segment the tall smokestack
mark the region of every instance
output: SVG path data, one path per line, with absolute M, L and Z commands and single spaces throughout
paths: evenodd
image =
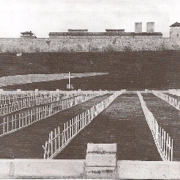
M 142 33 L 142 22 L 136 22 L 135 25 L 135 33 Z
M 147 33 L 153 33 L 154 31 L 154 24 L 156 23 L 152 22 L 147 22 Z

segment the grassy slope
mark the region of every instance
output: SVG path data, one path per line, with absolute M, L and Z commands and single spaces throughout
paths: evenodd
M 0 76 L 14 75 L 18 74 L 41 73 L 49 73 L 76 72 L 109 72 L 107 81 L 114 85 L 114 88 L 118 88 L 118 84 L 122 83 L 126 85 L 130 88 L 180 88 L 180 83 L 179 79 L 180 75 L 180 61 L 179 59 L 180 55 L 180 51 L 168 51 L 162 52 L 130 52 L 92 53 L 55 53 L 25 54 L 21 57 L 16 57 L 15 54 L 0 54 L 0 61 L 1 65 L 0 70 Z

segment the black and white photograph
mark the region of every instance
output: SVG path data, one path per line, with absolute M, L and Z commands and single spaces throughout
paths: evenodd
M 0 20 L 1 24 L 0 33 L 0 179 L 134 179 L 180 179 L 180 17 L 180 0 L 0 0 Z

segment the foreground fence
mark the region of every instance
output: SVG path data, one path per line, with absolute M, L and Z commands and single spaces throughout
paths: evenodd
M 84 94 L 66 99 L 61 100 L 54 102 L 50 104 L 39 107 L 35 107 L 31 109 L 9 116 L 3 118 L 3 122 L 1 119 L 0 126 L 0 136 L 2 136 L 11 133 L 29 125 L 35 122 L 46 118 L 47 117 L 51 116 L 63 110 L 71 107 L 78 104 L 86 101 L 96 96 L 95 92 L 91 94 Z
M 164 100 L 174 107 L 178 110 L 180 110 L 180 101 L 179 101 L 176 99 L 168 95 L 161 92 L 156 91 L 152 91 L 153 94 L 163 100 Z
M 173 140 L 165 130 L 159 126 L 157 121 L 147 107 L 147 106 L 142 96 L 138 91 L 137 94 L 139 98 L 141 105 L 144 114 L 147 122 L 152 133 L 155 143 L 160 154 L 162 159 L 165 161 L 172 161 L 173 159 Z
M 62 151 L 64 147 L 66 147 L 69 142 L 85 127 L 99 114 L 106 108 L 121 94 L 122 94 L 122 91 L 118 92 L 116 92 L 105 100 L 104 100 L 96 105 L 95 105 L 89 109 L 73 118 L 68 122 L 64 123 L 64 127 L 61 133 L 60 127 L 55 128 L 53 132 L 52 130 L 49 134 L 49 139 L 44 143 L 46 144 L 42 146 L 44 150 L 44 159 L 51 159 L 53 158 Z
M 180 96 L 180 89 L 169 89 L 168 93 L 173 95 Z
M 20 110 L 34 106 L 40 105 L 49 104 L 56 101 L 60 100 L 63 97 L 59 94 L 55 96 L 56 95 L 44 95 L 36 96 L 34 93 L 34 95 L 26 97 L 20 100 L 21 101 L 17 100 L 18 101 L 14 102 L 7 104 L 2 105 L 1 103 L 0 108 L 0 116 L 3 116 Z

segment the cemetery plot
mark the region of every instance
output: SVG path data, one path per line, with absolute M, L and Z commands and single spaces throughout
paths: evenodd
M 152 112 L 155 118 L 161 127 L 167 132 L 168 132 L 171 137 L 174 141 L 173 156 L 173 160 L 175 161 L 179 161 L 180 159 L 180 144 L 179 146 L 180 138 L 179 130 L 180 128 L 180 111 L 177 110 L 165 101 L 164 101 L 152 94 L 142 94 L 143 97 L 149 110 Z
M 89 93 L 91 94 L 83 94 L 76 96 L 73 97 L 73 96 L 66 99 L 61 100 L 61 99 L 58 100 L 46 105 L 35 107 L 14 113 L 10 115 L 3 117 L 0 121 L 0 136 L 3 136 L 27 126 L 33 123 L 46 118 L 55 114 L 63 110 L 71 107 L 83 102 L 88 101 L 86 100 L 93 98 L 97 94 L 93 93 Z M 103 91 L 102 94 L 104 94 Z
M 141 107 L 139 100 L 136 94 L 122 94 L 104 111 L 99 115 L 73 139 L 70 143 L 55 159 L 85 159 L 86 155 L 87 143 L 117 143 L 117 156 L 118 160 L 139 160 L 160 161 L 162 160 L 158 152 L 156 147 L 150 130 L 147 124 L 143 113 Z
M 57 127 L 58 126 L 63 127 L 64 123 L 68 121 L 77 115 L 83 112 L 87 109 L 100 102 L 110 96 L 110 94 L 106 94 L 106 95 L 96 97 L 83 103 L 66 110 L 60 112 L 56 114 L 41 121 L 39 121 L 27 127 L 13 133 L 0 138 L 0 158 L 43 158 L 44 151 L 42 147 L 42 146 L 47 139 L 50 131 Z
M 104 100 L 88 109 L 82 113 L 76 116 L 70 120 L 65 123 L 64 122 L 64 127 L 62 131 L 59 126 L 53 130 L 49 133 L 49 137 L 48 139 L 43 146 L 44 152 L 44 159 L 51 159 L 57 156 L 71 141 L 80 131 L 90 124 L 92 120 L 108 107 L 118 96 L 122 94 L 122 91 L 117 91 L 119 92 L 115 92 L 110 96 Z

